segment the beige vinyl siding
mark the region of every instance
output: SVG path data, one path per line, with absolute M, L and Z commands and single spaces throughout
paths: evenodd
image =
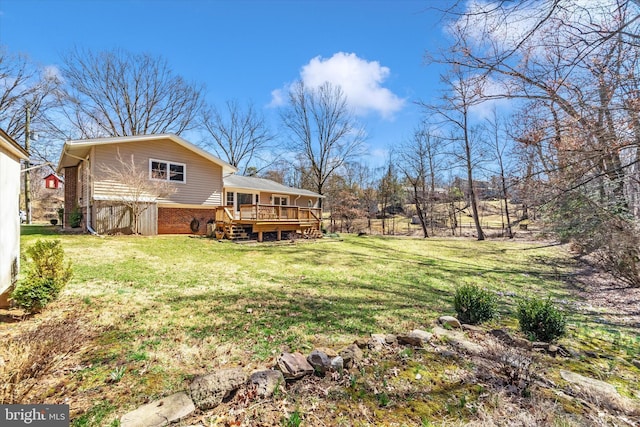
M 317 198 L 308 196 L 302 196 L 298 197 L 297 195 L 265 192 L 260 192 L 260 204 L 272 204 L 271 196 L 275 195 L 278 196 L 283 196 L 288 198 L 288 205 L 294 205 L 300 207 L 308 207 L 308 201 L 311 200 L 311 207 L 317 206 Z
M 307 196 L 300 196 L 302 197 L 298 198 L 296 202 L 295 201 L 296 206 L 303 207 L 317 207 L 317 204 L 318 198 Z M 309 201 L 311 201 L 311 203 L 309 206 Z
M 131 142 L 124 144 L 97 145 L 94 149 L 93 163 L 94 177 L 94 197 L 116 197 L 123 192 L 123 184 L 108 180 L 103 167 L 119 168 L 118 151 L 123 161 L 130 161 L 132 154 L 136 164 L 149 176 L 149 159 L 185 164 L 185 182 L 172 182 L 171 185 L 176 191 L 166 198 L 161 199 L 157 202 L 168 207 L 175 204 L 184 205 L 219 206 L 222 202 L 222 167 L 217 165 L 168 139 L 167 140 Z

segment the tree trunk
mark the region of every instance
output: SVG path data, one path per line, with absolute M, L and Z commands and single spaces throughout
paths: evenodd
M 478 240 L 485 240 L 485 236 L 480 223 L 477 202 L 476 196 L 473 183 L 473 168 L 471 154 L 471 149 L 468 131 L 467 117 L 465 111 L 464 120 L 464 137 L 466 161 L 468 185 L 473 218 L 475 225 Z

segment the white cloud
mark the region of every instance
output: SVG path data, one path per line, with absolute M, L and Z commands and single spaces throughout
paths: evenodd
M 386 119 L 390 119 L 403 108 L 406 102 L 388 89 L 382 86 L 384 82 L 390 75 L 390 68 L 382 66 L 378 61 L 367 61 L 352 53 L 338 52 L 330 58 L 315 57 L 302 67 L 300 74 L 300 78 L 308 88 L 316 88 L 327 82 L 341 87 L 347 99 L 349 105 L 357 115 L 363 116 L 372 113 L 376 113 Z M 272 106 L 281 105 L 284 101 L 283 90 L 279 89 L 272 92 Z
M 43 68 L 43 77 L 46 79 L 55 79 L 61 81 L 63 80 L 61 72 L 59 68 L 55 65 L 48 65 Z
M 272 107 L 277 107 L 281 106 L 285 104 L 285 94 L 283 89 L 276 89 L 271 92 L 271 94 L 272 98 L 270 104 L 267 106 Z

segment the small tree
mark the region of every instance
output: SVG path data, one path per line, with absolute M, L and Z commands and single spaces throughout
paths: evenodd
M 170 181 L 166 180 L 162 176 L 156 177 L 159 179 L 151 179 L 146 163 L 136 163 L 133 153 L 128 160 L 123 159 L 118 149 L 117 158 L 117 166 L 104 166 L 101 171 L 106 175 L 106 179 L 112 181 L 118 186 L 120 191 L 116 197 L 117 202 L 130 210 L 132 219 L 131 230 L 133 234 L 139 234 L 139 222 L 141 216 L 149 207 L 160 199 L 168 196 L 176 191 Z
M 365 211 L 361 208 L 359 198 L 350 189 L 343 189 L 338 193 L 337 198 L 338 204 L 332 209 L 333 215 L 340 219 L 341 225 L 344 223 L 347 233 L 353 232 L 353 222 L 358 218 L 365 216 Z

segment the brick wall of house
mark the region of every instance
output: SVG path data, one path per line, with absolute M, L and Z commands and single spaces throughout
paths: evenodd
M 158 234 L 205 234 L 207 229 L 206 225 L 208 221 L 215 220 L 215 209 L 195 209 L 158 207 Z M 191 223 L 195 218 L 199 223 L 199 227 L 196 233 L 191 230 Z
M 64 219 L 63 217 L 64 228 L 70 228 L 70 221 L 69 219 L 70 215 L 77 203 L 78 197 L 77 191 L 78 177 L 78 166 L 73 167 L 68 167 L 64 168 L 64 176 L 65 180 L 64 189 Z

